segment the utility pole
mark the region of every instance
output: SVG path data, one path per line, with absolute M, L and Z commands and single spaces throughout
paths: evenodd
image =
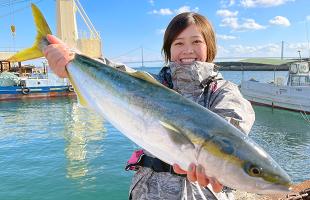
M 284 41 L 282 41 L 281 50 L 281 60 L 283 60 L 283 56 L 284 46 Z
M 306 33 L 307 41 L 309 56 L 309 60 L 310 58 L 310 51 L 309 38 L 308 26 L 308 22 L 306 18 L 305 26 L 306 24 Z

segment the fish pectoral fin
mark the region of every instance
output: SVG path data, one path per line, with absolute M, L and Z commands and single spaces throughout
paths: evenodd
M 184 133 L 174 126 L 168 123 L 161 121 L 160 120 L 160 124 L 169 132 L 169 136 L 172 141 L 177 144 L 184 147 L 184 146 L 192 148 L 195 148 L 195 146 L 192 142 Z

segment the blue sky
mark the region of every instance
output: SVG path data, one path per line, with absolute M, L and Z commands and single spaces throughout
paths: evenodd
M 212 23 L 215 29 L 217 37 L 218 51 L 217 59 L 262 56 L 269 57 L 281 57 L 281 42 L 284 41 L 284 57 L 297 57 L 300 50 L 302 57 L 309 57 L 310 53 L 309 45 L 310 33 L 310 0 L 188 0 L 116 0 L 112 1 L 86 0 L 79 0 L 102 38 L 104 55 L 109 58 L 122 62 L 135 61 L 141 60 L 141 47 L 144 47 L 144 60 L 162 60 L 161 49 L 163 32 L 171 19 L 177 14 L 184 11 L 195 11 L 206 16 Z M 0 0 L 0 50 L 17 49 L 23 48 L 31 45 L 35 36 L 35 29 L 32 18 L 29 0 Z M 55 0 L 35 1 L 45 16 L 53 32 L 56 32 Z M 12 23 L 16 26 L 16 35 L 14 40 L 9 28 Z M 78 17 L 78 25 L 80 30 L 86 30 L 85 24 Z

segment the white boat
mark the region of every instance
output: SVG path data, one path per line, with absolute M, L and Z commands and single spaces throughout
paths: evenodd
M 274 108 L 278 108 L 306 113 L 310 113 L 310 76 L 309 67 L 310 63 L 303 61 L 297 61 L 293 62 L 291 61 L 286 81 L 284 77 L 275 77 L 273 82 L 267 83 L 263 83 L 253 79 L 241 82 L 240 90 L 244 97 L 252 103 L 255 104 L 269 106 Z

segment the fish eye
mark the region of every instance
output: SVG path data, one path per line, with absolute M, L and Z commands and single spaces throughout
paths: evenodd
M 250 163 L 246 163 L 248 164 L 245 164 L 245 169 L 248 173 L 250 176 L 260 176 L 261 174 L 262 169 Z
M 252 173 L 255 177 L 256 176 L 260 175 L 261 172 L 260 169 L 254 166 L 250 169 L 251 175 Z

